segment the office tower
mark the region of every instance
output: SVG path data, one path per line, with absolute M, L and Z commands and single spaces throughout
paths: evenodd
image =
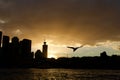
M 9 40 L 10 40 L 9 36 L 3 36 L 3 40 L 2 45 L 3 49 L 4 47 L 8 47 L 9 45 Z
M 48 51 L 48 44 L 47 46 L 46 42 L 44 42 L 42 50 L 43 56 L 44 58 L 48 58 L 47 57 L 48 52 L 47 54 Z
M 20 58 L 21 56 L 20 61 L 20 65 L 28 66 L 28 65 L 32 64 L 33 56 L 33 54 L 31 52 L 31 45 L 32 41 L 28 39 L 22 39 L 24 40 L 20 41 Z
M 0 47 L 1 47 L 2 35 L 2 31 L 0 31 Z
M 23 58 L 28 58 L 30 56 L 31 50 L 31 40 L 27 39 L 22 39 L 24 40 L 20 41 L 20 50 Z
M 11 57 L 10 50 L 10 45 L 9 40 L 10 40 L 9 36 L 3 36 L 2 48 L 2 52 L 4 60 L 9 63 Z
M 10 46 L 11 50 L 10 49 L 12 57 L 17 60 L 18 58 L 19 60 L 20 53 L 20 49 L 19 38 L 17 37 L 13 37 L 12 40 L 12 42 Z

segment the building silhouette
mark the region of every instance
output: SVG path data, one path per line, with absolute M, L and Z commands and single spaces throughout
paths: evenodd
M 10 40 L 9 36 L 3 36 L 3 40 L 2 45 L 3 49 L 5 46 L 5 48 L 9 46 L 9 42 Z
M 34 52 L 31 52 L 31 49 L 32 41 L 28 39 L 24 39 L 21 41 L 20 42 L 18 37 L 13 37 L 10 43 L 10 37 L 8 36 L 2 36 L 2 32 L 0 32 L 0 44 L 2 44 L 2 46 L 0 46 L 0 68 L 32 68 L 70 68 L 74 69 L 72 68 L 78 69 L 76 68 L 87 69 L 120 69 L 120 65 L 119 64 L 120 60 L 120 56 L 116 55 L 108 56 L 106 51 L 102 51 L 104 52 L 100 53 L 100 56 L 90 57 L 71 57 L 73 58 L 62 57 L 57 59 L 51 58 L 52 59 L 47 58 L 48 52 L 48 46 L 45 40 L 42 46 L 42 52 L 41 50 L 37 50 L 34 55 Z M 35 55 L 35 57 L 32 56 Z
M 1 46 L 2 36 L 2 32 L 0 30 L 0 48 Z
M 100 57 L 104 58 L 108 57 L 106 51 L 102 51 L 104 52 L 100 53 Z
M 43 52 L 42 54 L 41 50 L 37 50 L 35 53 L 35 58 L 37 61 L 43 58 Z
M 4 57 L 3 61 L 4 60 L 5 62 L 7 58 L 8 62 L 10 60 L 10 56 L 11 56 L 9 52 L 10 52 L 10 43 L 9 42 L 10 40 L 9 36 L 3 36 L 2 47 L 2 54 Z
M 13 62 L 17 63 L 18 61 L 19 59 L 20 61 L 20 47 L 19 38 L 18 37 L 14 37 L 13 36 L 12 41 L 10 44 L 10 50 L 12 62 Z M 15 60 L 17 61 L 14 61 Z
M 24 40 L 20 41 L 20 49 L 21 61 L 20 60 L 21 64 L 22 65 L 28 65 L 32 63 L 33 55 L 31 51 L 31 49 L 32 41 L 28 39 L 22 39 Z
M 43 57 L 46 58 L 47 58 L 48 52 L 48 46 L 44 40 L 44 43 L 42 49 Z
M 23 59 L 27 59 L 30 58 L 31 49 L 31 45 L 32 41 L 28 39 L 22 39 L 24 40 L 20 41 L 20 52 L 22 56 Z
M 2 42 L 2 31 L 0 31 L 0 60 L 3 60 L 2 59 L 2 50 L 1 46 Z M 1 62 L 2 61 L 0 61 L 0 62 Z

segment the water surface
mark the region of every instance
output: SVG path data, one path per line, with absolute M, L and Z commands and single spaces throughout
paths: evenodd
M 74 69 L 35 69 L 31 68 L 33 69 L 0 69 L 0 80 L 120 80 L 120 70 L 90 70 Z

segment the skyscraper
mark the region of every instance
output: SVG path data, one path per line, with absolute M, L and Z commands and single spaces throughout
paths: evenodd
M 23 57 L 28 57 L 30 55 L 31 51 L 31 40 L 27 39 L 23 39 L 20 43 L 21 53 Z
M 3 49 L 4 47 L 8 47 L 9 46 L 9 42 L 10 40 L 9 36 L 3 36 L 3 40 L 2 45 Z
M 31 52 L 31 47 L 32 41 L 28 39 L 22 39 L 24 40 L 20 41 L 20 52 L 21 58 L 20 65 L 26 65 L 26 66 L 31 64 L 32 63 L 33 55 Z
M 10 39 L 9 36 L 3 36 L 2 46 L 2 50 L 3 56 L 5 61 L 8 61 L 6 60 L 10 61 L 11 55 L 9 54 L 10 50 L 10 42 L 9 44 Z
M 44 40 L 44 42 L 42 50 L 44 59 L 45 58 L 47 58 L 48 50 L 48 46 Z
M 10 49 L 12 58 L 16 60 L 19 59 L 20 53 L 20 49 L 19 38 L 17 37 L 13 37 L 12 40 L 12 44 L 11 42 Z
M 2 31 L 0 31 L 0 47 L 1 47 L 2 35 Z

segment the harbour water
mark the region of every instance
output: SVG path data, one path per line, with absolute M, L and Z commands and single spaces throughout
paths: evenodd
M 78 69 L 36 69 L 30 68 L 32 69 L 0 69 L 0 80 L 120 80 L 120 70 L 94 70 L 84 69 L 86 70 Z

